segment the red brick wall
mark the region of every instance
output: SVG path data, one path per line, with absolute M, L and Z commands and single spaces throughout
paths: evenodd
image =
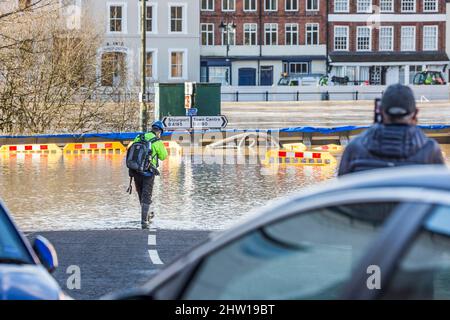
M 221 45 L 221 30 L 219 26 L 222 21 L 234 22 L 237 26 L 236 31 L 236 42 L 239 46 L 243 44 L 243 27 L 244 23 L 254 23 L 258 24 L 257 37 L 257 42 L 264 44 L 264 23 L 278 23 L 278 45 L 284 45 L 285 41 L 285 24 L 290 23 L 297 23 L 299 26 L 298 35 L 299 33 L 299 40 L 298 44 L 305 45 L 305 25 L 308 23 L 319 23 L 320 27 L 320 31 L 319 38 L 320 44 L 326 44 L 326 29 L 327 17 L 326 12 L 327 0 L 320 0 L 319 12 L 316 14 L 306 13 L 306 0 L 298 0 L 299 11 L 293 12 L 285 12 L 285 0 L 278 0 L 278 11 L 274 12 L 270 12 L 264 11 L 264 0 L 257 0 L 257 11 L 253 12 L 244 12 L 243 8 L 244 0 L 236 0 L 236 11 L 232 12 L 222 12 L 222 0 L 215 0 L 215 5 L 214 12 L 201 11 L 200 16 L 201 23 L 213 23 L 215 32 L 215 45 Z M 261 25 L 259 25 L 259 13 L 262 8 L 262 14 Z M 262 27 L 262 32 L 258 29 Z
M 439 12 L 430 13 L 428 12 L 423 12 L 423 0 L 416 0 L 416 13 L 427 14 L 435 14 L 439 13 L 444 14 L 446 13 L 446 0 L 437 0 L 439 1 L 438 8 Z M 401 0 L 394 0 L 394 13 L 399 14 L 409 14 L 407 13 L 402 13 L 401 10 Z M 358 13 L 357 12 L 357 0 L 350 0 L 350 12 L 348 13 L 354 14 Z M 330 14 L 334 13 L 334 0 L 330 0 L 329 2 L 330 10 Z M 379 6 L 380 4 L 380 0 L 372 0 L 372 4 L 375 6 Z
M 401 51 L 401 26 L 416 26 L 416 51 L 422 51 L 423 45 L 423 26 L 428 25 L 438 25 L 438 51 L 445 51 L 445 41 L 446 29 L 445 22 L 418 22 L 416 23 L 386 23 L 381 26 L 394 26 L 394 51 Z M 365 23 L 352 23 L 340 22 L 338 23 L 330 23 L 329 37 L 329 41 L 328 43 L 330 52 L 334 51 L 334 26 L 342 25 L 349 26 L 349 51 L 356 51 L 356 34 L 357 26 L 365 26 Z M 372 51 L 378 51 L 379 43 L 379 30 L 375 29 L 372 32 Z

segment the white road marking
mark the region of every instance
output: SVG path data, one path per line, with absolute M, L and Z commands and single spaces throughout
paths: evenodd
M 156 246 L 156 235 L 154 234 L 149 234 L 148 237 L 148 245 L 151 246 Z
M 158 254 L 157 250 L 148 250 L 151 262 L 156 265 L 160 265 L 164 264 L 161 260 Z

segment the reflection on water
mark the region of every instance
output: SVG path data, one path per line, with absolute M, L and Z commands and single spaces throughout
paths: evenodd
M 125 192 L 129 182 L 128 173 L 124 163 L 124 156 L 116 155 L 56 155 L 20 154 L 14 155 L 0 154 L 0 190 L 1 196 L 21 229 L 30 231 L 126 228 L 140 228 L 140 214 L 136 192 L 130 195 Z M 266 204 L 268 201 L 299 190 L 305 187 L 333 177 L 337 167 L 283 166 L 271 168 L 265 167 L 254 161 L 249 161 L 230 164 L 229 160 L 222 164 L 197 160 L 192 156 L 173 156 L 161 164 L 161 176 L 156 179 L 154 191 L 154 202 L 157 218 L 155 222 L 157 227 L 173 229 L 223 229 L 235 223 L 253 208 Z M 450 146 L 444 146 L 449 161 Z

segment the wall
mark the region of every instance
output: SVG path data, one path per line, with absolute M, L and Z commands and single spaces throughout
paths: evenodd
M 222 101 L 236 101 L 236 93 L 239 92 L 239 101 L 265 101 L 267 91 L 269 94 L 269 101 L 297 101 L 297 91 L 299 95 L 299 101 L 317 101 L 322 99 L 322 93 L 329 92 L 330 96 L 330 100 L 355 100 L 355 91 L 358 91 L 358 100 L 371 100 L 375 98 L 380 97 L 382 92 L 386 90 L 386 86 L 328 86 L 320 87 L 314 86 L 296 87 L 274 86 L 267 87 L 249 87 L 227 86 L 222 86 Z M 447 100 L 450 98 L 449 91 L 449 85 L 443 86 L 410 86 L 414 91 L 417 100 Z

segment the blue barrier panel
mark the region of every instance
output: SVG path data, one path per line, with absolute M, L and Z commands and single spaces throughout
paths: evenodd
M 314 133 L 329 134 L 352 131 L 366 129 L 370 126 L 343 126 L 341 127 L 328 128 L 308 127 L 296 127 L 276 129 L 247 129 L 205 130 L 194 130 L 193 133 L 218 132 L 238 133 L 249 132 L 260 132 L 269 133 L 274 132 L 297 133 Z M 1 139 L 45 138 L 73 139 L 77 140 L 80 139 L 99 138 L 109 140 L 133 140 L 140 132 L 129 132 L 117 133 L 111 132 L 113 133 L 97 133 L 75 134 L 36 135 L 31 136 L 21 135 L 12 135 L 10 136 L 6 135 L 0 136 Z M 438 130 L 449 129 L 450 125 L 421 125 L 419 127 L 425 130 Z M 162 136 L 169 136 L 173 134 L 185 134 L 189 131 L 175 131 L 173 132 L 164 132 Z

